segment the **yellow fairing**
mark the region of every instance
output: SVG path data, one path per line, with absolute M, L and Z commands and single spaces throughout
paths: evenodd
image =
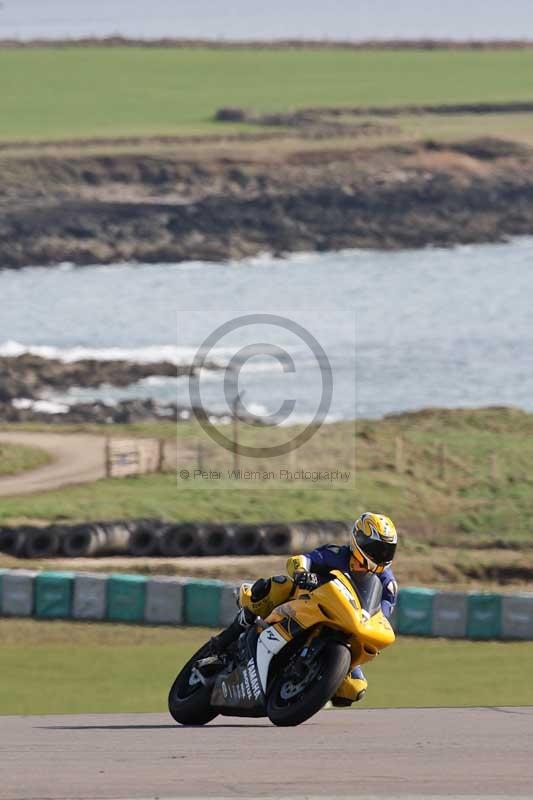
M 359 599 L 349 580 L 341 572 L 331 571 L 334 578 L 318 587 L 311 593 L 305 590 L 296 589 L 294 599 L 284 603 L 273 611 L 265 621 L 271 624 L 281 623 L 285 620 L 294 620 L 300 628 L 308 629 L 321 624 L 342 631 L 349 637 L 352 656 L 352 667 L 372 660 L 380 650 L 392 644 L 396 638 L 388 621 L 380 611 L 370 617 L 366 611 L 362 609 Z M 290 622 L 287 629 L 291 632 Z

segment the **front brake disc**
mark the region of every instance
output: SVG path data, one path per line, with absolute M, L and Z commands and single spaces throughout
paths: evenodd
M 280 690 L 280 697 L 284 700 L 289 700 L 301 693 L 316 677 L 318 675 L 320 668 L 320 663 L 316 661 L 312 663 L 305 676 L 299 680 L 296 677 L 296 681 L 290 679 L 282 683 Z

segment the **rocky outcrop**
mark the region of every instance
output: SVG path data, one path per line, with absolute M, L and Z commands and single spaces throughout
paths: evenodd
M 374 49 L 381 50 L 428 50 L 439 49 L 462 50 L 486 50 L 531 49 L 533 45 L 531 39 L 450 39 L 444 38 L 384 39 L 346 40 L 291 38 L 258 39 L 198 38 L 180 38 L 172 37 L 139 39 L 117 35 L 97 38 L 87 37 L 60 39 L 0 39 L 0 47 L 16 49 L 22 48 L 99 47 L 171 48 L 232 49 L 261 49 L 265 50 L 300 49 L 329 50 L 333 49 L 362 50 Z
M 128 386 L 150 376 L 169 376 L 174 377 L 193 374 L 195 369 L 192 365 L 180 366 L 167 362 L 149 363 L 145 364 L 122 360 L 103 361 L 94 359 L 87 359 L 70 362 L 64 362 L 57 359 L 50 359 L 30 354 L 26 354 L 16 357 L 0 357 L 0 403 L 5 403 L 20 397 L 35 399 L 50 391 L 65 391 L 74 386 L 88 388 L 107 384 L 120 387 Z M 216 369 L 217 365 L 210 363 L 205 368 Z
M 445 103 L 435 104 L 412 104 L 377 106 L 331 107 L 324 106 L 300 109 L 296 111 L 273 114 L 264 114 L 248 109 L 237 107 L 225 107 L 217 110 L 214 120 L 222 122 L 234 122 L 263 125 L 285 125 L 295 126 L 321 122 L 330 118 L 342 117 L 346 121 L 351 117 L 377 116 L 382 117 L 395 117 L 406 115 L 432 114 L 439 115 L 474 114 L 486 114 L 529 113 L 533 112 L 533 101 L 511 101 L 506 102 Z
M 81 403 L 71 405 L 63 412 L 43 411 L 33 407 L 18 407 L 8 403 L 0 403 L 0 423 L 79 424 L 131 424 L 161 420 L 176 421 L 181 413 L 181 418 L 189 418 L 191 414 L 189 409 L 178 409 L 175 404 L 163 405 L 151 399 L 132 399 L 118 402 L 115 406 L 99 402 Z
M 450 145 L 435 143 L 372 149 L 318 149 L 246 160 L 213 158 L 202 163 L 162 157 L 125 156 L 79 159 L 41 159 L 38 171 L 31 160 L 7 164 L 0 188 L 0 266 L 16 268 L 31 264 L 54 264 L 64 261 L 83 264 L 124 261 L 165 262 L 236 259 L 267 251 L 280 255 L 295 251 L 330 250 L 355 247 L 389 249 L 500 241 L 506 237 L 533 233 L 533 150 L 496 140 L 484 140 Z
M 165 405 L 151 399 L 134 399 L 124 400 L 112 405 L 96 401 L 65 406 L 61 411 L 54 409 L 54 402 L 45 409 L 38 401 L 45 400 L 54 392 L 66 392 L 73 387 L 93 388 L 105 384 L 121 387 L 129 386 L 147 377 L 158 375 L 175 377 L 194 373 L 195 369 L 192 365 L 180 366 L 167 362 L 143 364 L 122 360 L 104 361 L 89 359 L 70 362 L 44 358 L 29 353 L 16 357 L 0 357 L 0 423 L 60 423 L 83 424 L 98 423 L 107 424 L 116 423 L 127 424 L 162 420 L 173 421 L 190 418 L 191 412 L 190 408 L 180 408 L 175 404 Z M 218 369 L 218 365 L 208 362 L 205 368 Z

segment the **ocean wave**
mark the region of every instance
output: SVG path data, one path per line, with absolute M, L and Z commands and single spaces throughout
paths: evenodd
M 97 348 L 80 346 L 63 348 L 52 345 L 26 345 L 13 340 L 9 340 L 0 344 L 0 357 L 17 357 L 29 354 L 68 363 L 84 360 L 111 361 L 118 360 L 145 364 L 167 362 L 178 365 L 191 365 L 198 356 L 198 348 L 186 346 L 168 345 L 153 345 L 129 348 L 119 347 L 101 347 Z M 240 345 L 232 347 L 215 347 L 209 353 L 205 361 L 222 367 L 226 366 L 239 349 Z M 247 360 L 242 367 L 242 372 L 279 372 L 282 368 L 277 360 L 269 358 L 264 360 Z
M 45 400 L 32 400 L 28 398 L 15 398 L 12 402 L 13 407 L 20 410 L 32 409 L 33 411 L 37 412 L 53 414 L 63 414 L 68 412 L 70 407 L 66 404 Z
M 10 340 L 0 344 L 0 356 L 9 357 L 16 357 L 26 354 L 30 354 L 49 359 L 55 359 L 67 363 L 89 359 L 101 361 L 119 360 L 140 363 L 154 363 L 167 362 L 179 365 L 187 365 L 192 363 L 197 353 L 197 348 L 192 347 L 169 345 L 155 345 L 129 348 L 119 347 L 105 347 L 95 348 L 79 346 L 68 348 L 62 348 L 50 345 L 26 345 Z M 210 361 L 218 361 L 218 354 L 214 350 Z
M 292 413 L 287 419 L 280 422 L 279 427 L 289 427 L 299 425 L 308 425 L 313 422 L 315 414 L 303 414 Z M 332 413 L 325 416 L 322 424 L 331 424 L 342 421 L 345 419 L 342 415 Z

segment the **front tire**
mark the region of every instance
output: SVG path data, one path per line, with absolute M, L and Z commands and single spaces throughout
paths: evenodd
M 218 715 L 210 706 L 211 686 L 207 687 L 200 683 L 191 683 L 191 674 L 195 664 L 198 660 L 212 654 L 209 641 L 193 655 L 177 676 L 169 692 L 168 701 L 169 712 L 175 721 L 183 725 L 205 725 Z
M 316 659 L 309 668 L 315 677 L 298 692 L 299 685 L 291 681 L 291 662 L 284 667 L 274 680 L 269 692 L 267 703 L 267 715 L 276 726 L 294 726 L 302 723 L 318 712 L 333 695 L 349 670 L 351 661 L 350 652 L 346 646 L 338 642 L 329 642 L 316 654 Z

